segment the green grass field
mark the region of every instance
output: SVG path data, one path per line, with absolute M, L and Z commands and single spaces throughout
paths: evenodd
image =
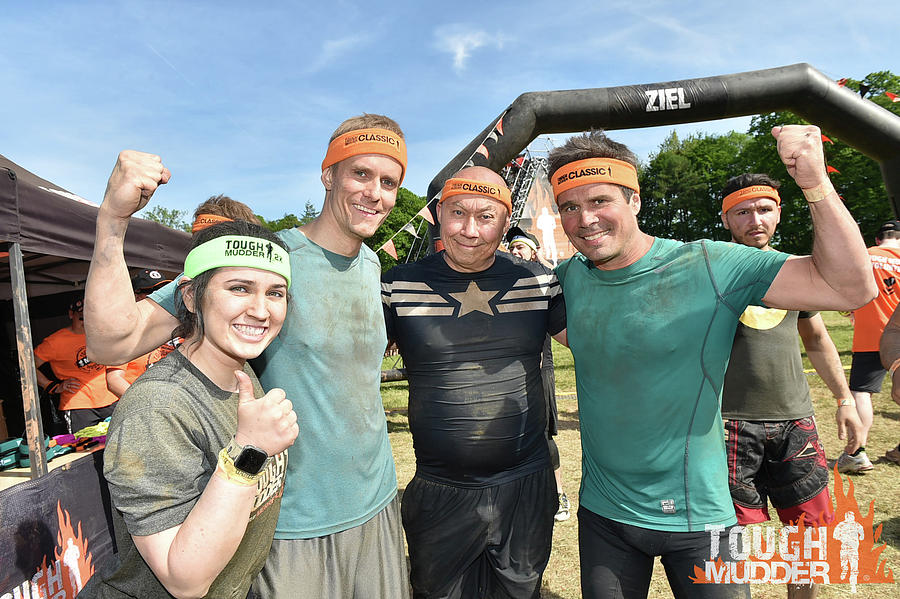
M 900 595 L 900 467 L 884 460 L 881 456 L 900 441 L 900 408 L 890 400 L 890 382 L 887 378 L 882 393 L 873 396 L 874 420 L 867 447 L 868 454 L 876 466 L 875 470 L 864 475 L 852 476 L 857 500 L 864 515 L 870 502 L 875 501 L 875 525 L 883 524 L 880 540 L 887 546 L 882 556 L 898 581 L 893 584 L 860 584 L 854 597 L 862 599 L 897 599 Z M 552 556 L 544 577 L 542 598 L 567 599 L 580 597 L 576 512 L 578 503 L 581 451 L 573 359 L 568 349 L 554 342 L 560 435 L 556 438 L 561 454 L 564 485 L 572 504 L 573 517 L 567 522 L 557 523 L 554 532 Z M 406 414 L 408 387 L 406 381 L 382 384 L 382 391 L 401 492 L 414 474 L 415 462 Z M 838 439 L 834 416 L 835 408 L 833 399 L 827 388 L 815 374 L 810 374 L 808 378 L 812 392 L 820 436 L 830 462 L 839 455 L 843 445 Z M 823 313 L 824 318 L 846 368 L 849 373 L 852 328 L 848 319 L 838 313 Z M 672 597 L 661 565 L 657 559 L 649 596 L 654 599 Z M 784 585 L 753 585 L 752 597 L 765 599 L 786 597 Z M 825 599 L 851 596 L 849 585 L 834 585 L 822 588 L 819 596 Z M 394 368 L 395 358 L 386 358 L 384 368 Z M 772 518 L 777 521 L 777 517 L 772 510 Z

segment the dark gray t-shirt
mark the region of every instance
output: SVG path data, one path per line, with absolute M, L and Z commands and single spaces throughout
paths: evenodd
M 238 394 L 224 391 L 214 384 L 179 352 L 174 351 L 135 381 L 119 402 L 110 422 L 104 468 L 114 506 L 113 515 L 120 568 L 97 587 L 99 597 L 171 597 L 138 552 L 130 536 L 155 534 L 183 523 L 204 490 L 217 465 L 218 454 L 236 432 Z M 207 596 L 244 599 L 253 580 L 265 562 L 273 537 L 283 490 L 287 453 L 283 452 L 272 460 L 258 483 L 257 498 L 244 536 L 234 556 L 213 583 Z M 252 379 L 255 396 L 262 397 L 263 391 L 248 364 L 244 369 Z
M 811 318 L 818 312 L 801 312 L 767 308 L 759 306 L 749 306 L 742 315 L 736 333 L 722 394 L 722 416 L 727 419 L 757 421 L 784 421 L 809 417 L 814 413 L 811 401 L 809 387 L 804 374 L 799 344 L 797 324 L 799 318 Z

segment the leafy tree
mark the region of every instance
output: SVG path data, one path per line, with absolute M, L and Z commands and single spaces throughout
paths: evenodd
M 747 172 L 765 173 L 781 181 L 782 213 L 781 223 L 772 242 L 777 248 L 790 253 L 808 254 L 812 247 L 812 222 L 803 194 L 787 173 L 778 155 L 771 130 L 776 125 L 807 124 L 796 115 L 786 111 L 758 115 L 753 118 L 747 134 L 733 132 L 726 135 L 708 135 L 692 136 L 682 141 L 674 133 L 661 144 L 659 152 L 651 157 L 640 173 L 641 195 L 645 208 L 639 215 L 643 230 L 651 234 L 687 240 L 702 238 L 730 239 L 720 222 L 721 189 L 729 177 Z M 826 130 L 822 132 L 834 142 L 824 144 L 827 164 L 840 172 L 831 174 L 832 181 L 858 224 L 868 244 L 873 243 L 875 233 L 883 222 L 893 218 L 879 166 L 876 162 L 844 143 Z M 868 87 L 867 99 L 900 116 L 900 103 L 893 103 L 883 92 L 900 93 L 900 77 L 887 71 L 870 73 L 862 81 L 848 80 L 845 86 L 857 92 L 861 84 Z
M 774 242 L 780 250 L 794 253 L 808 254 L 812 247 L 812 222 L 802 193 L 787 173 L 778 155 L 771 133 L 772 127 L 787 124 L 807 124 L 803 119 L 787 111 L 758 115 L 752 119 L 749 132 L 753 139 L 745 154 L 744 160 L 760 172 L 769 174 L 782 182 L 780 193 L 783 207 L 779 235 Z M 823 133 L 834 143 L 825 143 L 826 163 L 838 171 L 831 174 L 831 179 L 837 191 L 856 220 L 868 245 L 874 243 L 874 236 L 881 224 L 894 217 L 892 208 L 886 200 L 887 194 L 879 166 L 875 161 L 844 143 L 825 129 Z M 892 102 L 883 92 L 900 90 L 900 78 L 887 71 L 870 73 L 861 81 L 848 79 L 845 87 L 858 92 L 861 84 L 869 87 L 867 99 L 900 116 L 900 104 Z
M 386 220 L 373 236 L 364 242 L 375 251 L 379 248 L 396 233 L 393 239 L 400 263 L 405 260 L 415 238 L 407 232 L 397 232 L 407 223 L 411 221 L 414 227 L 419 227 L 423 219 L 414 217 L 425 205 L 426 200 L 405 188 L 401 188 L 398 193 L 396 204 Z M 383 272 L 394 266 L 397 262 L 385 252 L 378 252 Z M 419 228 L 419 236 L 423 237 L 427 235 L 426 225 Z
M 292 213 L 286 213 L 280 219 L 268 220 L 261 216 L 257 215 L 261 222 L 269 229 L 274 232 L 303 225 L 311 221 L 317 217 L 319 213 L 311 202 L 307 199 L 304 209 L 304 213 L 299 218 Z
M 173 229 L 182 230 L 187 232 L 191 232 L 191 224 L 185 220 L 188 215 L 187 211 L 166 208 L 160 205 L 156 205 L 151 209 L 146 211 L 141 214 L 142 218 L 153 221 Z
M 734 132 L 725 135 L 695 135 L 681 141 L 674 131 L 661 145 L 659 152 L 651 156 L 648 164 L 640 172 L 641 197 L 644 208 L 639 215 L 642 230 L 652 235 L 689 241 L 702 238 L 713 239 L 730 239 L 719 219 L 720 192 L 728 178 L 744 169 L 740 155 L 751 139 L 745 134 Z

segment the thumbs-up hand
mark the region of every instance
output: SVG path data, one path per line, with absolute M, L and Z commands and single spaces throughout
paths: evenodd
M 296 414 L 282 389 L 274 388 L 261 398 L 254 398 L 252 382 L 247 374 L 242 371 L 234 371 L 238 382 L 239 401 L 237 410 L 238 426 L 235 439 L 239 445 L 253 445 L 263 450 L 271 457 L 288 448 L 298 436 L 299 430 Z
M 109 179 L 103 201 L 104 207 L 117 217 L 126 219 L 146 205 L 153 194 L 159 186 L 168 182 L 171 175 L 170 171 L 163 165 L 159 156 L 132 150 L 125 150 L 120 153 Z

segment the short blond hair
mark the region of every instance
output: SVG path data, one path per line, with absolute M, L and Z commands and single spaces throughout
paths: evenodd
M 399 125 L 391 118 L 383 115 L 367 113 L 360 115 L 351 117 L 342 122 L 333 133 L 330 138 L 329 142 L 348 132 L 362 129 L 375 128 L 385 129 L 394 133 L 405 139 L 403 132 Z

